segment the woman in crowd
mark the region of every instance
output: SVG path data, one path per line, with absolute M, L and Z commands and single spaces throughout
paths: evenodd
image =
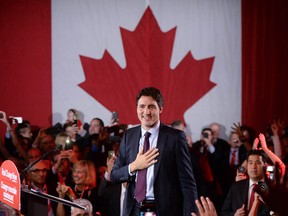
M 72 201 L 76 199 L 85 199 L 89 200 L 92 204 L 93 208 L 93 215 L 97 215 L 100 207 L 98 194 L 96 186 L 96 170 L 94 164 L 90 161 L 85 160 L 81 160 L 74 164 L 73 169 L 73 180 L 76 185 L 72 188 L 64 184 L 58 183 L 57 191 L 60 198 L 63 198 Z M 57 216 L 67 215 L 68 211 L 69 213 L 71 209 L 65 208 L 63 204 L 59 203 L 57 209 Z

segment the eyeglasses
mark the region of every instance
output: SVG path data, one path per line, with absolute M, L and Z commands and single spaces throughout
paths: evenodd
M 47 173 L 48 171 L 48 169 L 34 169 L 36 170 L 32 170 L 30 171 L 36 174 L 39 174 L 40 172 Z

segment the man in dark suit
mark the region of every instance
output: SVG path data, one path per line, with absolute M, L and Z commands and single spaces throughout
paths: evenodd
M 111 180 L 114 182 L 128 182 L 125 197 L 123 211 L 123 215 L 139 215 L 140 209 L 144 209 L 147 201 L 152 208 L 156 207 L 156 216 L 168 216 L 183 215 L 187 216 L 197 209 L 195 202 L 197 198 L 196 185 L 194 178 L 187 144 L 184 132 L 164 125 L 160 123 L 160 115 L 163 110 L 163 99 L 159 90 L 152 87 L 141 89 L 136 98 L 137 112 L 141 125 L 127 130 L 120 145 L 120 153 L 116 161 L 111 174 Z M 139 200 L 137 191 L 140 186 L 140 181 L 143 171 L 147 171 L 144 188 L 145 192 L 144 200 Z M 150 146 L 149 150 L 145 152 L 143 147 L 147 140 Z M 146 132 L 151 133 L 149 138 L 146 137 Z
M 106 163 L 107 169 L 104 176 L 101 180 L 100 184 L 98 188 L 98 194 L 100 198 L 101 202 L 101 212 L 102 216 L 120 216 L 123 209 L 123 201 L 124 195 L 126 188 L 126 183 L 122 183 L 113 184 L 110 180 L 110 175 L 116 159 L 116 155 L 112 155 L 107 158 L 107 162 Z
M 222 172 L 220 178 L 220 180 L 221 186 L 226 197 L 231 185 L 235 182 L 235 177 L 237 173 L 237 170 L 242 164 L 246 159 L 247 154 L 247 150 L 240 140 L 238 134 L 234 132 L 231 132 L 228 143 L 229 143 L 229 148 L 225 149 L 225 151 L 223 151 L 223 159 L 222 168 L 221 166 Z
M 259 189 L 259 182 L 265 182 L 265 166 L 266 158 L 262 150 L 252 150 L 248 152 L 247 159 L 247 173 L 249 178 L 239 181 L 233 183 L 230 189 L 223 205 L 221 215 L 225 216 L 232 215 L 238 216 L 245 215 L 249 212 L 253 204 L 253 200 L 255 196 L 253 195 L 253 191 L 256 188 L 256 192 L 260 192 L 261 190 L 257 190 L 257 188 Z M 269 215 L 270 209 L 261 202 L 259 206 L 257 211 L 257 215 Z

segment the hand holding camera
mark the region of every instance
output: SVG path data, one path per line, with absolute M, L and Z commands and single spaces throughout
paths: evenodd
M 242 180 L 247 179 L 246 170 L 246 168 L 242 166 L 240 166 L 237 170 L 237 175 L 236 173 L 235 181 L 239 181 Z
M 116 158 L 114 151 L 108 151 L 108 157 L 106 162 L 107 168 L 107 172 L 110 174 L 114 165 Z
M 202 135 L 202 140 L 201 138 L 202 143 L 201 141 L 202 145 L 204 145 L 206 147 L 212 145 L 212 137 L 213 139 L 212 135 L 211 135 L 207 132 L 204 131 Z
M 6 113 L 4 111 L 0 111 L 0 121 L 4 122 L 7 126 L 7 124 L 8 122 L 6 117 Z
M 114 111 L 112 113 L 111 121 L 111 125 L 113 125 L 118 124 L 119 120 L 118 112 Z

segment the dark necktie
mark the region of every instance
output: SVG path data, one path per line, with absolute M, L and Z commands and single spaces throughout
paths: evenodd
M 236 150 L 232 150 L 231 155 L 230 166 L 233 167 L 235 166 L 236 154 Z
M 254 197 L 256 185 L 256 183 L 255 183 L 251 186 L 252 188 L 251 195 L 250 196 L 249 209 L 251 209 L 254 201 Z
M 146 182 L 147 168 L 139 171 L 138 170 L 136 186 L 135 191 L 135 198 L 138 202 L 142 202 L 145 199 L 146 195 Z M 151 134 L 152 133 L 146 132 L 144 136 L 145 136 L 144 145 L 143 154 L 147 151 L 149 150 L 149 146 L 150 146 L 149 142 L 149 138 Z

